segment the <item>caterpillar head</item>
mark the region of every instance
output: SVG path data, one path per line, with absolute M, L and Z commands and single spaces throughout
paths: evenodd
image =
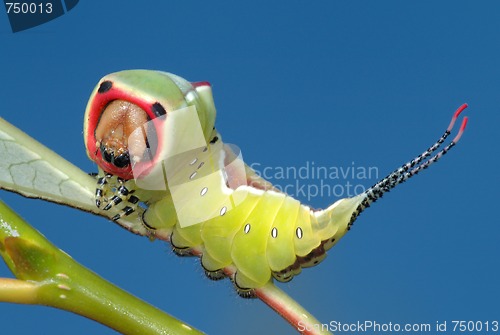
M 133 168 L 146 176 L 174 147 L 180 132 L 188 131 L 193 118 L 179 117 L 186 108 L 194 112 L 200 135 L 207 143 L 213 131 L 216 114 L 210 86 L 207 82 L 191 83 L 180 77 L 166 72 L 143 70 L 128 70 L 107 75 L 101 79 L 91 94 L 85 113 L 84 126 L 84 138 L 87 154 L 95 162 L 106 172 L 126 180 L 134 178 Z

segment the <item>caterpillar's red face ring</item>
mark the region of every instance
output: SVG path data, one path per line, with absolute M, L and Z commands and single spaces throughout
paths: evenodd
M 106 80 L 101 83 L 93 99 L 90 103 L 85 138 L 89 156 L 106 172 L 127 180 L 133 178 L 132 161 L 136 164 L 141 164 L 141 170 L 146 170 L 155 163 L 155 157 L 145 157 L 147 151 L 150 155 L 147 139 L 151 140 L 151 136 L 162 136 L 158 130 L 160 126 L 160 116 L 166 116 L 166 110 L 159 102 L 143 97 L 139 97 L 115 86 L 112 81 Z M 143 127 L 146 123 L 153 124 L 155 129 L 151 129 L 140 132 L 133 132 L 139 128 Z M 154 142 L 159 142 L 157 137 Z
M 84 140 L 89 158 L 97 163 L 102 170 L 126 180 L 145 177 L 156 171 L 160 161 L 168 157 L 176 138 L 175 118 L 176 112 L 187 107 L 194 107 L 206 142 L 212 134 L 216 112 L 209 83 L 191 83 L 182 78 L 167 72 L 144 70 L 127 70 L 110 74 L 102 78 L 92 94 L 86 109 L 84 124 Z

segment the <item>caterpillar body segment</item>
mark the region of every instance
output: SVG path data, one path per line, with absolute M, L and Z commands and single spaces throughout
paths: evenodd
M 325 257 L 325 253 L 347 230 L 347 225 L 350 217 L 360 200 L 342 199 L 328 209 L 321 211 L 314 211 L 286 194 L 265 188 L 270 185 L 246 178 L 245 185 L 238 186 L 234 189 L 230 188 L 225 179 L 241 178 L 230 173 L 225 177 L 223 164 L 226 150 L 219 138 L 218 143 L 210 145 L 205 156 L 193 152 L 194 156 L 182 159 L 186 168 L 178 170 L 180 174 L 175 176 L 176 181 L 187 180 L 194 172 L 198 172 L 192 180 L 185 195 L 189 200 L 182 209 L 175 207 L 171 192 L 159 200 L 150 204 L 144 215 L 144 222 L 159 236 L 168 236 L 175 252 L 180 255 L 201 254 L 202 265 L 209 277 L 219 279 L 225 268 L 233 267 L 237 269 L 233 277 L 235 284 L 242 293 L 265 284 L 273 277 L 281 281 L 289 281 L 305 267 L 312 266 L 318 263 Z M 201 208 L 210 209 L 215 215 L 206 220 L 199 219 L 199 223 L 183 227 L 180 223 L 179 215 L 186 211 L 197 217 Z M 219 177 L 210 184 L 197 184 L 196 181 L 206 175 L 205 168 L 211 168 L 208 172 Z M 230 209 L 225 206 L 227 202 L 224 195 L 237 205 Z M 203 164 L 201 168 L 187 168 L 189 163 L 196 160 L 196 166 Z M 221 195 L 215 198 L 205 197 L 214 192 Z M 264 186 L 264 190 L 248 184 Z M 205 198 L 209 204 L 202 203 Z
M 299 274 L 301 268 L 315 265 L 323 259 L 327 250 L 347 232 L 348 223 L 351 215 L 359 203 L 360 199 L 352 201 L 348 199 L 340 200 L 338 206 L 329 210 L 316 212 L 287 195 L 273 191 L 263 191 L 247 186 L 241 186 L 233 192 L 235 197 L 244 197 L 244 201 L 230 211 L 201 223 L 182 228 L 175 219 L 175 210 L 171 200 L 167 197 L 149 206 L 144 215 L 145 222 L 161 235 L 170 235 L 170 240 L 176 252 L 185 255 L 190 254 L 192 249 L 201 254 L 202 267 L 210 274 L 223 272 L 224 268 L 234 266 L 237 270 L 234 276 L 235 283 L 240 290 L 244 291 L 262 286 L 273 277 L 280 281 L 290 281 L 295 274 Z
M 304 268 L 316 265 L 326 257 L 326 252 L 344 236 L 358 216 L 385 193 L 433 164 L 451 149 L 459 140 L 468 121 L 465 117 L 458 134 L 444 149 L 434 154 L 450 134 L 456 120 L 467 105 L 461 106 L 455 113 L 447 130 L 431 147 L 359 195 L 339 200 L 324 210 L 314 210 L 276 189 L 244 163 L 237 149 L 224 143 L 214 127 L 215 109 L 209 84 L 205 82 L 192 84 L 177 76 L 163 72 L 140 70 L 132 70 L 109 75 L 102 79 L 92 93 L 86 112 L 84 130 L 87 155 L 100 166 L 97 178 L 96 206 L 117 211 L 114 220 L 133 213 L 141 202 L 147 207 L 143 215 L 143 221 L 151 237 L 170 241 L 175 253 L 184 256 L 190 255 L 199 256 L 207 276 L 212 279 L 231 278 L 241 296 L 252 297 L 254 290 L 274 279 L 287 283 Z

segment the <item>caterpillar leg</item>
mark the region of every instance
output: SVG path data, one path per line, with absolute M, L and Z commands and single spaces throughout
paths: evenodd
M 217 281 L 226 278 L 227 276 L 223 269 L 219 269 L 214 271 L 210 270 L 207 269 L 203 264 L 203 254 L 200 260 L 201 265 L 205 273 L 206 277 L 212 280 Z
M 210 279 L 215 281 L 223 279 L 227 277 L 231 280 L 236 291 L 239 296 L 245 298 L 255 298 L 256 296 L 254 288 L 249 288 L 243 287 L 238 284 L 238 272 L 237 268 L 233 265 L 223 268 L 215 269 L 211 269 L 210 264 L 210 256 L 203 252 L 200 256 L 200 263 L 204 271 L 206 276 Z
M 107 211 L 115 207 L 120 204 L 122 204 L 120 211 L 111 219 L 114 221 L 118 220 L 123 217 L 132 214 L 137 208 L 139 198 L 133 195 L 134 191 L 127 188 L 126 183 L 123 179 L 107 173 L 104 175 L 96 175 L 97 183 L 95 195 L 96 201 L 96 205 L 99 209 L 104 205 L 103 210 Z
M 95 199 L 96 205 L 99 209 L 104 199 L 105 194 L 107 194 L 108 189 L 107 185 L 109 180 L 112 176 L 111 174 L 105 174 L 107 175 L 101 177 L 96 173 L 92 173 L 92 174 L 96 179 L 97 177 L 97 184 L 95 194 Z M 107 201 L 107 199 L 104 200 Z
M 256 296 L 255 289 L 245 288 L 243 288 L 238 285 L 236 280 L 235 277 L 237 275 L 237 271 L 231 278 L 232 281 L 238 295 L 243 298 L 248 299 L 256 298 Z

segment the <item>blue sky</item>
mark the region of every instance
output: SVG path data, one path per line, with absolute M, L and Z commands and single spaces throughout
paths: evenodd
M 71 12 L 44 25 L 16 34 L 11 33 L 6 14 L 0 14 L 0 115 L 87 172 L 97 169 L 86 157 L 82 136 L 83 113 L 91 91 L 102 75 L 119 70 L 137 68 L 156 69 L 172 72 L 192 81 L 211 81 L 218 113 L 216 125 L 226 141 L 241 147 L 245 161 L 265 167 L 299 167 L 310 164 L 327 167 L 376 167 L 380 178 L 428 147 L 443 133 L 455 108 L 467 101 L 470 123 L 461 143 L 436 166 L 395 190 L 361 216 L 349 234 L 331 250 L 326 260 L 281 287 L 322 321 L 352 322 L 369 320 L 395 323 L 498 319 L 500 310 L 499 223 L 494 195 L 500 185 L 498 175 L 487 170 L 499 166 L 500 46 L 500 4 L 494 1 L 471 2 L 445 1 L 350 1 L 313 1 L 195 2 L 128 1 L 112 2 L 80 2 Z M 197 259 L 174 257 L 167 244 L 138 237 L 101 218 L 60 206 L 1 192 L 0 197 L 58 246 L 81 263 L 117 285 L 210 334 L 291 334 L 291 328 L 258 300 L 238 299 L 229 281 L 212 282 L 205 278 Z M 1 332 L 68 334 L 113 334 L 111 330 L 78 316 L 45 307 L 0 304 Z M 324 207 L 337 199 L 326 196 L 307 199 L 300 193 L 298 198 L 314 207 Z M 355 178 L 351 182 L 368 187 L 377 180 Z M 12 275 L 1 263 L 0 277 Z M 296 181 L 279 179 L 274 181 L 284 186 Z M 344 185 L 346 178 L 323 182 Z M 322 181 L 314 179 L 306 181 L 316 185 Z

